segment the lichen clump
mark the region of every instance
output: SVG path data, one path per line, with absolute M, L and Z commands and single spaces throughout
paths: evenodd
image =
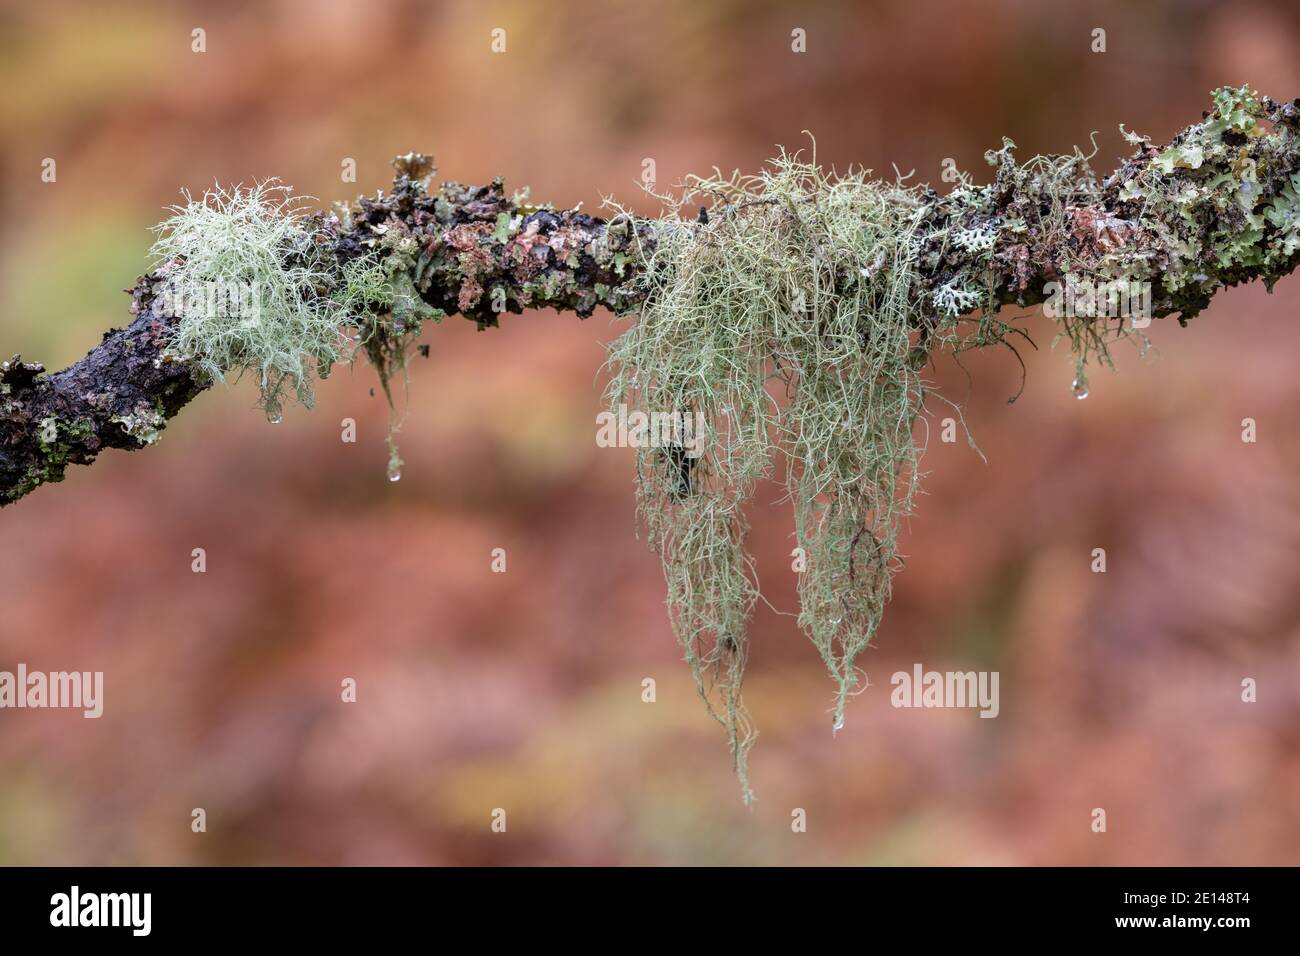
M 1285 269 L 1300 249 L 1300 174 L 1296 173 L 1298 103 L 1279 104 L 1260 96 L 1248 86 L 1220 88 L 1212 93 L 1213 107 L 1202 122 L 1186 129 L 1164 150 L 1153 147 L 1149 138 L 1126 132 L 1126 137 L 1137 149 L 1134 159 L 1112 187 L 1137 221 L 1159 239 L 1161 283 L 1166 292 L 1191 297 L 1199 308 L 1207 304 L 1216 290 L 1259 273 Z M 1151 262 L 1131 266 L 1150 269 Z
M 220 382 L 231 372 L 251 371 L 258 376 L 261 403 L 272 420 L 279 420 L 287 391 L 308 407 L 313 399 L 311 381 L 340 358 L 344 344 L 339 331 L 348 313 L 332 292 L 332 263 L 303 228 L 304 215 L 288 188 L 270 181 L 247 189 L 217 187 L 172 209 L 175 214 L 156 227 L 158 237 L 151 251 L 167 281 L 164 292 L 166 309 L 178 319 L 168 350 L 175 356 L 192 362 L 201 375 Z
M 159 261 L 156 274 L 164 280 L 160 294 L 165 310 L 178 319 L 168 345 L 168 355 L 191 363 L 199 374 L 217 382 L 245 372 L 257 376 L 260 403 L 271 422 L 281 422 L 285 400 L 294 399 L 310 409 L 314 401 L 312 379 L 326 377 L 334 363 L 363 355 L 375 366 L 390 409 L 388 442 L 390 477 L 399 474 L 401 462 L 393 437 L 400 426 L 390 382 L 405 367 L 407 354 L 425 319 L 439 319 L 443 313 L 422 301 L 412 283 L 416 248 L 414 239 L 380 233 L 367 240 L 364 252 L 341 262 L 323 217 L 308 213 L 286 187 L 273 180 L 247 188 L 215 188 L 172 209 L 175 214 L 158 226 L 152 253 Z
M 866 684 L 855 662 L 879 625 L 898 563 L 897 534 L 917 491 L 919 445 L 912 434 L 925 397 L 922 369 L 929 350 L 956 336 L 956 309 L 937 319 L 919 306 L 914 287 L 919 249 L 915 232 L 925 201 L 920 190 L 874 180 L 863 170 L 831 176 L 814 164 L 784 152 L 756 177 L 692 178 L 657 225 L 654 249 L 643 249 L 645 296 L 638 322 L 610 346 L 610 401 L 645 412 L 699 416 L 704 427 L 700 457 L 687 459 L 678 447 L 643 448 L 638 451 L 638 502 L 667 577 L 667 601 L 674 630 L 706 704 L 727 732 L 746 798 L 745 754 L 755 736 L 740 696 L 748 644 L 745 625 L 760 593 L 745 546 L 745 506 L 759 480 L 774 474 L 782 456 L 801 563 L 799 624 L 821 655 L 837 686 L 831 724 L 841 726 L 847 699 Z M 712 211 L 690 222 L 680 209 L 703 196 Z

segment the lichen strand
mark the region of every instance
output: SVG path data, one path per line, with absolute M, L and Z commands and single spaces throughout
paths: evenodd
M 643 413 L 703 416 L 702 452 L 684 476 L 674 449 L 641 447 L 638 462 L 638 501 L 665 570 L 672 624 L 709 710 L 725 726 L 747 800 L 745 753 L 754 737 L 741 699 L 748 615 L 759 593 L 743 543 L 747 527 L 743 510 L 758 480 L 773 473 L 778 453 L 785 456 L 787 490 L 795 510 L 795 538 L 807 561 L 799 579 L 800 622 L 836 681 L 832 726 L 842 725 L 847 698 L 866 685 L 854 663 L 878 628 L 898 561 L 898 524 L 910 512 L 919 474 L 914 428 L 926 392 L 920 371 L 930 349 L 958 340 L 957 311 L 938 312 L 915 298 L 918 227 L 927 208 L 924 191 L 872 179 L 864 170 L 831 176 L 811 162 L 783 153 L 757 177 L 691 179 L 656 225 L 657 247 L 646 255 L 640 320 L 609 348 L 613 375 L 608 398 Z M 711 204 L 708 217 L 683 217 L 681 208 L 702 198 Z

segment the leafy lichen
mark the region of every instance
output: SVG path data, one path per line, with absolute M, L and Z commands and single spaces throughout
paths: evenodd
M 156 402 L 152 407 L 141 402 L 130 412 L 113 416 L 110 421 L 120 426 L 124 432 L 142 446 L 157 442 L 166 423 L 166 417 Z
M 1158 264 L 1162 289 L 1196 302 L 1206 303 L 1216 290 L 1236 281 L 1248 270 L 1280 271 L 1300 248 L 1300 234 L 1297 230 L 1296 136 L 1291 123 L 1276 121 L 1286 112 L 1247 87 L 1223 87 L 1212 94 L 1213 108 L 1202 122 L 1186 129 L 1165 150 L 1155 150 L 1147 138 L 1126 132 L 1127 139 L 1138 148 L 1131 174 L 1124 177 L 1118 195 L 1124 210 L 1159 239 L 1155 250 L 1160 262 L 1131 262 L 1132 267 L 1149 271 Z M 1107 255 L 1099 267 L 1112 272 L 1124 265 L 1123 260 Z

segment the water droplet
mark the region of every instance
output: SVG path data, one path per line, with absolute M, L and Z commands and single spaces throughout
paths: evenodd
M 1088 386 L 1082 379 L 1075 379 L 1071 387 L 1072 392 L 1079 401 L 1087 398 L 1089 394 Z
M 267 410 L 267 418 L 269 423 L 277 425 L 282 423 L 283 419 L 282 413 L 279 409 Z
M 833 725 L 832 730 L 833 737 L 845 726 L 845 719 L 842 714 Z
M 390 468 L 388 471 L 388 480 L 391 482 L 396 482 L 401 480 L 401 473 L 400 469 L 394 468 Z

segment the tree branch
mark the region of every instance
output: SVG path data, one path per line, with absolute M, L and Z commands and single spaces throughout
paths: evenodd
M 1219 289 L 1259 278 L 1271 284 L 1294 269 L 1300 256 L 1300 102 L 1259 101 L 1244 90 L 1216 92 L 1215 108 L 1161 149 L 1129 133 L 1136 154 L 1111 175 L 1098 182 L 1083 156 L 1040 157 L 1018 166 L 1010 142 L 987 156 L 997 170 L 992 184 L 977 188 L 964 181 L 942 198 L 929 190 L 916 231 L 918 254 L 914 295 L 920 324 L 939 321 L 954 311 L 991 313 L 1004 305 L 1032 306 L 1050 299 L 1053 284 L 1077 278 L 1151 283 L 1153 316 L 1177 314 L 1182 323 L 1205 307 Z M 447 182 L 434 194 L 425 186 L 433 164 L 419 153 L 396 159 L 393 191 L 357 203 L 340 214 L 318 214 L 309 220 L 314 241 L 330 249 L 340 266 L 365 253 L 373 240 L 391 230 L 413 239 L 423 254 L 410 279 L 428 305 L 472 319 L 482 328 L 496 326 L 500 313 L 551 307 L 589 317 L 599 305 L 620 314 L 634 313 L 645 287 L 640 281 L 644 253 L 660 228 L 710 229 L 705 215 L 696 223 L 594 217 L 575 210 L 558 210 L 506 196 L 501 178 L 478 188 Z M 188 362 L 166 351 L 176 319 L 165 306 L 166 264 L 138 280 L 132 291 L 131 325 L 111 331 L 82 360 L 57 373 L 16 357 L 0 365 L 0 507 L 44 484 L 61 480 L 68 464 L 90 464 L 104 448 L 135 449 L 156 441 L 167 422 L 208 385 Z M 713 216 L 746 214 L 725 206 Z

